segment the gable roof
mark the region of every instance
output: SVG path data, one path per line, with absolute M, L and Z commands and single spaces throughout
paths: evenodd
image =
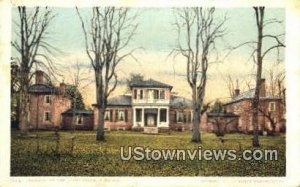
M 140 87 L 145 88 L 145 87 L 149 88 L 147 87 L 160 88 L 167 88 L 171 89 L 174 87 L 168 84 L 163 83 L 152 79 L 147 79 L 149 80 L 141 80 L 133 82 L 130 84 L 130 88 L 135 87 Z
M 254 95 L 255 89 L 251 89 L 247 91 L 242 93 L 237 96 L 234 97 L 228 102 L 224 104 L 226 105 L 237 102 L 244 100 L 251 99 L 255 98 L 254 97 Z M 273 100 L 277 100 L 281 98 L 279 97 L 268 95 L 264 96 L 266 97 L 260 97 L 261 100 L 269 100 L 267 99 Z

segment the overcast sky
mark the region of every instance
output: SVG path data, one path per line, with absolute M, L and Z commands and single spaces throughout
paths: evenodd
M 151 78 L 174 85 L 173 91 L 187 97 L 190 95 L 190 89 L 187 85 L 184 75 L 185 71 L 184 60 L 182 57 L 168 57 L 169 53 L 173 50 L 176 43 L 177 33 L 173 24 L 175 22 L 173 9 L 169 8 L 133 8 L 132 14 L 138 13 L 136 21 L 139 25 L 136 34 L 128 47 L 128 50 L 139 47 L 144 48 L 135 52 L 135 56 L 138 60 L 138 63 L 132 59 L 125 60 L 118 68 L 119 77 L 124 80 L 132 72 L 142 73 L 147 78 Z M 90 62 L 86 56 L 83 35 L 80 23 L 75 8 L 54 8 L 54 13 L 57 14 L 51 25 L 50 31 L 51 35 L 50 43 L 65 53 L 54 60 L 67 68 L 73 61 L 78 61 L 88 66 Z M 229 74 L 242 79 L 250 79 L 254 69 L 253 61 L 248 60 L 252 48 L 244 47 L 232 53 L 222 64 L 215 64 L 210 67 L 208 85 L 206 95 L 208 100 L 227 97 L 229 96 L 224 79 L 224 75 Z M 216 15 L 217 19 L 221 19 L 226 14 L 228 19 L 225 24 L 226 32 L 224 39 L 218 42 L 218 50 L 221 56 L 227 53 L 228 46 L 235 46 L 246 41 L 255 40 L 256 34 L 254 10 L 251 8 L 232 8 L 230 9 L 216 9 Z M 275 18 L 284 21 L 285 15 L 284 9 L 266 9 L 265 19 Z M 285 32 L 284 22 L 282 25 L 276 24 L 266 27 L 265 32 L 272 34 L 280 34 Z M 94 85 L 91 85 L 87 92 L 86 97 L 89 104 L 95 102 L 94 93 Z M 266 60 L 265 69 L 275 64 L 276 58 L 276 53 L 272 53 Z M 125 92 L 124 86 L 120 86 L 113 95 L 121 94 Z M 13 20 L 17 21 L 18 17 L 17 9 L 13 9 Z M 80 8 L 82 14 L 87 15 L 90 9 L 84 8 Z M 12 56 L 17 56 L 16 52 L 13 49 Z M 13 40 L 15 40 L 16 35 L 12 34 Z M 16 29 L 13 23 L 13 33 Z M 284 66 L 280 64 L 280 69 Z M 90 76 L 93 77 L 93 71 Z

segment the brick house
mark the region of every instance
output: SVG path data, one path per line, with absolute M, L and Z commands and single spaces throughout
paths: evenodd
M 160 131 L 169 130 L 192 130 L 192 101 L 189 99 L 171 94 L 172 86 L 152 79 L 136 82 L 130 85 L 131 95 L 123 95 L 112 98 L 108 100 L 107 108 L 104 116 L 105 121 L 104 128 L 110 130 L 142 130 L 146 127 L 157 127 Z M 201 122 L 200 129 L 203 131 L 212 132 L 216 131 L 215 123 L 220 121 L 226 123 L 226 132 L 237 132 L 237 126 L 238 116 L 232 113 L 222 114 L 218 114 L 204 113 L 201 118 Z M 94 129 L 97 129 L 98 119 L 98 108 L 96 104 L 94 104 Z
M 108 100 L 107 106 L 104 119 L 105 120 L 104 127 L 105 129 L 112 130 L 120 130 L 118 129 L 126 130 L 130 130 L 132 126 L 132 113 L 131 100 L 131 96 L 124 95 L 120 95 L 122 96 L 115 97 Z M 94 125 L 93 129 L 95 130 L 97 129 L 98 119 L 98 108 L 96 104 L 93 104 L 94 110 Z
M 93 111 L 87 110 L 69 109 L 61 114 L 62 116 L 62 124 L 61 128 L 64 130 L 93 130 L 94 119 L 94 115 Z M 74 123 L 73 125 L 71 124 Z
M 272 131 L 271 121 L 266 117 L 266 114 L 273 118 L 275 122 L 275 132 L 281 132 L 285 130 L 284 107 L 282 103 L 282 99 L 278 97 L 268 95 L 266 92 L 265 83 L 265 79 L 261 79 L 260 98 L 260 111 L 258 116 L 259 120 L 259 132 L 266 131 Z M 252 100 L 254 96 L 254 89 L 251 89 L 241 94 L 239 89 L 235 89 L 235 96 L 228 102 L 224 105 L 227 112 L 231 112 L 235 114 L 240 116 L 238 123 L 238 132 L 249 133 L 253 132 L 252 121 L 252 114 L 251 110 Z
M 170 98 L 172 86 L 150 79 L 149 80 L 141 81 L 136 82 L 130 85 L 130 88 L 132 95 L 125 95 L 112 98 L 108 100 L 107 109 L 105 113 L 105 122 L 104 127 L 107 129 L 124 129 L 141 130 L 145 127 L 158 127 L 160 130 L 169 129 L 169 120 L 170 102 Z M 98 117 L 98 109 L 97 105 L 93 105 L 94 109 L 95 119 L 94 118 L 95 128 L 97 127 Z
M 64 96 L 66 85 L 61 82 L 59 87 L 55 87 L 47 83 L 44 72 L 40 71 L 36 71 L 35 76 L 35 83 L 29 87 L 29 129 L 51 129 L 55 127 L 60 127 L 62 122 L 61 113 L 62 113 L 71 107 L 71 100 Z

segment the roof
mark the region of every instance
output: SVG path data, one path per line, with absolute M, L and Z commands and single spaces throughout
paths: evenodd
M 130 88 L 135 87 L 145 87 L 149 88 L 147 87 L 160 88 L 167 88 L 171 89 L 174 87 L 172 86 L 158 81 L 151 79 L 147 79 L 149 80 L 142 80 L 136 81 L 130 84 Z
M 73 112 L 76 114 L 91 115 L 93 114 L 93 111 L 89 110 L 85 110 L 73 109 L 69 109 L 67 110 L 61 114 L 64 115 L 69 115 L 73 114 Z
M 174 107 L 186 106 L 190 106 L 191 108 L 192 104 L 192 100 L 188 99 L 183 97 L 177 96 L 172 95 L 171 98 L 170 105 Z
M 254 97 L 254 93 L 255 89 L 251 89 L 247 91 L 242 93 L 237 96 L 234 97 L 228 102 L 224 104 L 226 105 L 237 102 L 248 99 L 253 99 Z M 272 95 L 268 95 L 264 97 L 260 97 L 261 100 L 268 100 L 266 99 L 275 100 L 280 99 L 279 97 L 271 96 Z
M 107 105 L 110 106 L 131 106 L 131 96 L 125 95 L 119 95 L 121 96 L 114 97 L 110 99 L 108 99 L 108 101 Z
M 227 118 L 225 117 L 229 118 L 238 117 L 240 116 L 233 113 L 229 112 L 231 113 L 207 113 L 207 116 L 210 117 L 224 117 Z
M 50 94 L 54 93 L 58 93 L 58 88 L 48 85 L 44 84 L 33 84 L 35 85 L 31 85 L 29 88 L 29 93 L 48 93 Z

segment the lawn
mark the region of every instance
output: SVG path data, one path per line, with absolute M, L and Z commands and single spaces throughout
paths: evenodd
M 224 138 L 230 139 L 223 143 L 219 141 L 214 134 L 208 133 L 202 133 L 203 144 L 190 143 L 191 132 L 178 132 L 164 133 L 157 135 L 145 135 L 140 132 L 118 131 L 112 131 L 106 132 L 106 142 L 102 143 L 95 141 L 95 131 L 76 131 L 73 136 L 70 132 L 60 132 L 60 141 L 57 153 L 55 150 L 57 145 L 53 139 L 48 137 L 55 133 L 54 132 L 46 131 L 39 132 L 39 150 L 37 153 L 37 141 L 34 136 L 24 137 L 17 137 L 18 131 L 12 131 L 11 135 L 12 139 L 11 144 L 11 176 L 285 176 L 286 170 L 285 165 L 286 161 L 285 156 L 285 135 L 270 137 L 260 137 L 261 150 L 268 149 L 274 149 L 278 150 L 278 160 L 259 161 L 253 160 L 248 161 L 244 160 L 211 160 L 209 161 L 196 159 L 192 160 L 188 159 L 179 161 L 151 160 L 147 160 L 137 161 L 132 159 L 128 161 L 122 161 L 120 157 L 120 146 L 140 146 L 147 147 L 151 149 L 181 149 L 192 150 L 199 149 L 200 145 L 202 150 L 211 149 L 233 149 L 237 150 L 237 155 L 241 155 L 243 150 L 248 149 L 254 150 L 251 146 L 251 135 L 235 134 L 227 134 Z M 72 142 L 70 137 L 75 136 L 74 148 L 72 153 Z M 126 153 L 128 153 L 128 149 L 125 149 Z

